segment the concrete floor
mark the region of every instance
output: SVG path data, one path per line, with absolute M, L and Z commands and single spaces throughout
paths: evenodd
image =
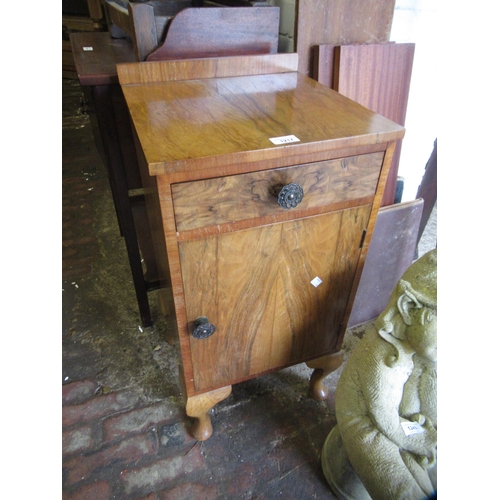
M 306 398 L 311 370 L 301 365 L 234 386 L 231 396 L 216 406 L 212 413 L 213 437 L 201 444 L 188 434 L 190 422 L 185 416 L 180 390 L 175 349 L 165 341 L 166 323 L 160 313 L 155 292 L 149 293 L 154 325 L 148 328 L 141 327 L 124 241 L 120 236 L 105 168 L 95 148 L 88 116 L 81 112 L 82 90 L 76 80 L 63 80 L 63 286 L 62 377 L 63 498 L 68 500 L 143 499 L 153 500 L 228 499 L 335 499 L 322 474 L 320 459 L 322 445 L 335 423 L 335 389 L 342 367 L 325 381 L 330 393 L 322 403 Z M 366 325 L 347 331 L 344 348 L 348 354 L 365 331 Z M 435 236 L 431 235 L 429 245 L 435 244 Z

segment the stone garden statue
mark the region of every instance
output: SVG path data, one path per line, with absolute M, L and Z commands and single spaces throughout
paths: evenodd
M 408 268 L 393 291 L 388 305 L 376 320 L 373 329 L 367 332 L 354 349 L 347 361 L 336 390 L 336 410 L 337 424 L 326 439 L 322 453 L 322 468 L 331 488 L 340 500 L 420 500 L 434 497 L 437 487 L 437 295 L 437 249 L 427 253 Z

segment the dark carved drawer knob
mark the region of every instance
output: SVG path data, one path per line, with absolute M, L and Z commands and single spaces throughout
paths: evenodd
M 200 339 L 206 338 L 212 335 L 216 330 L 215 326 L 209 322 L 208 318 L 203 316 L 196 319 L 194 323 L 195 328 L 192 333 L 193 337 Z
M 302 200 L 304 194 L 302 189 L 300 185 L 294 183 L 290 183 L 292 184 L 285 185 L 281 190 L 278 196 L 278 204 L 283 208 L 287 210 L 296 207 Z

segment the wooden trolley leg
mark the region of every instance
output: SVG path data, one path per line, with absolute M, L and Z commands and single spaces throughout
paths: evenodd
M 212 434 L 213 430 L 209 414 L 208 413 L 215 405 L 229 396 L 233 386 L 228 386 L 198 395 L 187 398 L 186 409 L 187 415 L 196 419 L 191 431 L 192 436 L 199 441 L 206 441 Z
M 344 360 L 343 353 L 339 352 L 306 362 L 306 365 L 310 368 L 314 369 L 310 379 L 309 392 L 308 396 L 318 401 L 322 401 L 328 396 L 328 390 L 323 384 L 323 380 L 341 366 Z

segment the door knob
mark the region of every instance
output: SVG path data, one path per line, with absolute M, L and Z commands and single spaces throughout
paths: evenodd
M 207 317 L 202 316 L 198 318 L 194 321 L 194 329 L 192 333 L 193 337 L 200 339 L 206 338 L 212 335 L 216 331 L 216 327 L 210 323 Z
M 278 203 L 283 209 L 288 210 L 294 208 L 299 205 L 302 200 L 304 195 L 303 190 L 300 185 L 295 183 L 291 183 L 282 187 L 278 195 Z

